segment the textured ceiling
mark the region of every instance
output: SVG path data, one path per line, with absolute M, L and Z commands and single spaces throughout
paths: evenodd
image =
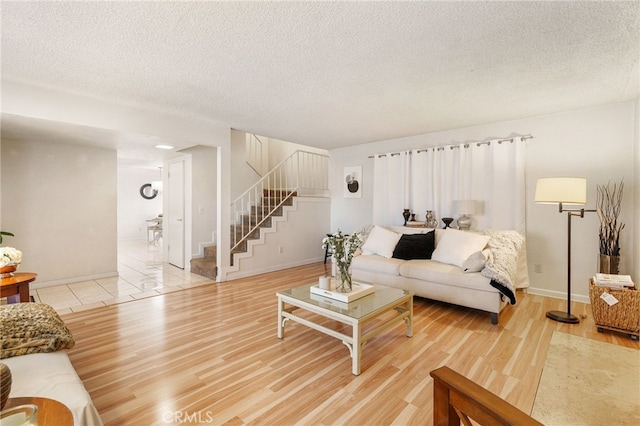
M 230 127 L 293 142 L 325 148 L 331 148 L 636 99 L 639 93 L 640 21 L 639 2 L 221 2 L 2 2 L 2 80 L 48 87 L 96 98 L 228 123 Z

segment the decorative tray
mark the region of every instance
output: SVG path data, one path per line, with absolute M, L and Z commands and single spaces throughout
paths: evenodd
M 348 293 L 343 293 L 332 290 L 321 289 L 318 284 L 313 284 L 310 288 L 311 293 L 348 303 L 366 296 L 375 292 L 375 287 L 372 285 L 354 282 L 352 285 L 352 291 Z

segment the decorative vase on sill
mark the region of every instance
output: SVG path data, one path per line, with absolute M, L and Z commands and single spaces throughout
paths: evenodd
M 404 226 L 406 226 L 411 214 L 410 211 L 410 209 L 405 209 L 403 210 Z
M 438 222 L 433 211 L 431 210 L 427 210 L 426 215 L 426 220 L 425 224 L 427 228 L 434 228 L 434 229 L 438 227 Z
M 359 234 L 355 233 L 350 235 L 346 235 L 340 231 L 324 238 L 322 248 L 324 249 L 329 248 L 333 254 L 332 256 L 336 266 L 336 291 L 344 293 L 351 293 L 352 285 L 352 278 L 350 270 L 351 262 L 355 252 L 362 244 L 362 240 Z

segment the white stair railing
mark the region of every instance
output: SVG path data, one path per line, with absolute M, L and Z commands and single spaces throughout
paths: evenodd
M 249 166 L 254 169 L 259 176 L 263 176 L 268 167 L 268 150 L 266 145 L 256 134 L 246 133 L 246 161 Z
M 328 191 L 328 156 L 311 152 L 298 150 L 277 165 L 250 188 L 232 202 L 230 214 L 231 222 L 231 253 L 242 244 L 279 208 L 285 204 L 287 200 L 303 191 L 315 194 Z

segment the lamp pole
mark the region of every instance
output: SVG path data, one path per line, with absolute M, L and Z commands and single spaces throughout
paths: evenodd
M 596 209 L 563 209 L 563 204 L 559 202 L 559 213 L 568 212 L 567 252 L 567 312 L 557 311 L 550 311 L 546 313 L 546 316 L 551 319 L 559 322 L 575 324 L 575 323 L 579 323 L 579 318 L 571 314 L 571 228 L 572 216 L 578 216 L 583 218 L 585 212 L 596 212 Z

